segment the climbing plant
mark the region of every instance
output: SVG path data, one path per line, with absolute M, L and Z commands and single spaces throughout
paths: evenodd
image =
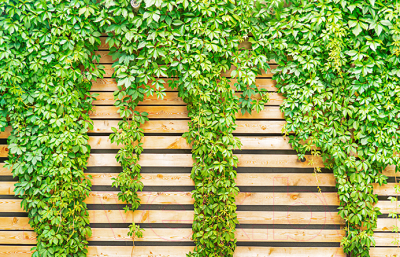
M 9 124 L 12 128 L 11 135 L 8 139 L 9 149 L 9 160 L 5 163 L 12 171 L 14 177 L 18 177 L 14 192 L 22 199 L 21 205 L 28 213 L 30 225 L 36 233 L 37 245 L 32 256 L 86 256 L 87 237 L 91 235 L 87 207 L 84 201 L 90 192 L 91 182 L 84 174 L 90 151 L 87 133 L 91 125 L 88 113 L 91 109 L 92 98 L 89 93 L 91 85 L 90 80 L 100 77 L 102 72 L 92 63 L 100 58 L 92 54 L 100 42 L 94 15 L 98 8 L 96 1 L 86 0 L 64 1 L 0 1 L 0 103 L 1 117 L 0 125 L 2 130 Z
M 350 253 L 354 256 L 369 256 L 369 247 L 375 245 L 373 231 L 377 226 L 377 218 L 380 213 L 379 208 L 374 206 L 379 199 L 373 191 L 373 183 L 384 184 L 388 178 L 381 173 L 387 165 L 397 165 L 400 142 L 399 131 L 400 120 L 399 116 L 400 36 L 400 1 L 365 0 L 347 1 L 348 0 L 304 1 L 297 0 L 283 8 L 278 16 L 268 21 L 270 27 L 264 35 L 269 41 L 272 56 L 279 64 L 275 78 L 280 92 L 286 97 L 281 107 L 287 122 L 285 133 L 295 133 L 290 135 L 290 142 L 302 159 L 309 150 L 322 157 L 327 167 L 333 169 L 336 179 L 340 202 L 339 213 L 346 223 L 345 236 L 341 243 L 346 253 Z
M 110 137 L 112 141 L 123 145 L 116 158 L 122 165 L 123 171 L 112 185 L 121 187 L 120 199 L 128 202 L 127 210 L 135 210 L 140 202 L 136 192 L 143 189 L 143 185 L 140 181 L 140 167 L 138 160 L 143 149 L 140 143 L 144 133 L 139 125 L 147 120 L 147 114 L 135 111 L 135 107 L 147 95 L 156 94 L 160 99 L 164 95 L 163 90 L 167 87 L 178 88 L 179 94 L 187 104 L 190 118 L 189 131 L 183 135 L 193 147 L 194 166 L 192 172 L 192 178 L 195 182 L 196 190 L 192 193 L 195 200 L 195 215 L 193 227 L 193 239 L 196 244 L 196 250 L 189 256 L 232 256 L 236 243 L 234 232 L 237 221 L 235 199 L 238 189 L 235 185 L 237 158 L 233 156 L 232 150 L 240 147 L 239 139 L 233 137 L 237 112 L 242 109 L 243 113 L 254 109 L 261 111 L 269 96 L 257 88 L 254 77 L 264 69 L 269 69 L 263 49 L 257 37 L 261 32 L 257 18 L 262 5 L 251 1 L 189 1 L 185 0 L 171 1 L 149 0 L 143 1 L 107 0 L 102 2 L 104 7 L 97 21 L 109 35 L 107 40 L 113 57 L 119 58 L 113 66 L 115 70 L 114 75 L 118 84 L 118 89 L 115 93 L 116 104 L 123 119 Z M 245 41 L 250 33 L 254 34 L 252 51 L 242 48 L 240 44 Z M 141 231 L 137 225 L 133 224 L 128 235 L 141 237 Z M 236 96 L 234 89 L 242 92 L 240 98 Z M 228 72 L 232 66 L 237 67 L 234 71 Z

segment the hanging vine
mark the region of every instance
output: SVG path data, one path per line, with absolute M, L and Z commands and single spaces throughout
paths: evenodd
M 236 243 L 234 232 L 237 221 L 235 199 L 238 189 L 235 185 L 236 172 L 233 168 L 237 165 L 237 158 L 233 156 L 232 150 L 240 147 L 240 141 L 231 135 L 235 128 L 235 114 L 241 109 L 250 112 L 253 108 L 260 112 L 268 98 L 266 93 L 259 91 L 255 84 L 255 76 L 263 69 L 269 68 L 261 47 L 252 51 L 240 49 L 240 43 L 248 38 L 249 33 L 260 34 L 256 18 L 261 7 L 253 1 L 213 1 L 209 3 L 202 1 L 159 1 L 153 0 L 128 2 L 128 1 L 103 1 L 104 9 L 98 21 L 110 33 L 107 41 L 111 48 L 111 55 L 119 59 L 114 65 L 118 89 L 115 94 L 122 120 L 110 140 L 124 145 L 116 156 L 124 169 L 113 185 L 122 188 L 118 198 L 128 202 L 127 210 L 135 210 L 140 205 L 136 190 L 141 190 L 139 156 L 143 149 L 140 144 L 144 132 L 138 126 L 147 120 L 146 114 L 141 114 L 133 110 L 146 95 L 156 94 L 162 99 L 166 83 L 171 88 L 177 87 L 180 95 L 188 105 L 190 119 L 189 132 L 184 135 L 193 147 L 194 168 L 191 174 L 197 187 L 192 196 L 195 200 L 195 220 L 193 226 L 193 239 L 197 246 L 192 256 L 232 256 Z M 235 83 L 220 74 L 228 71 L 232 65 L 238 68 L 230 75 L 237 78 Z M 130 235 L 141 236 L 139 227 L 133 223 L 130 230 Z M 243 91 L 240 99 L 234 94 L 233 83 L 238 91 Z M 253 45 L 260 46 L 255 37 Z M 251 99 L 257 93 L 259 99 Z
M 0 88 L 1 128 L 11 124 L 12 132 L 8 139 L 9 149 L 9 159 L 6 164 L 12 171 L 14 177 L 18 177 L 18 181 L 15 185 L 15 194 L 23 199 L 21 205 L 28 213 L 30 225 L 37 234 L 37 246 L 33 248 L 33 256 L 86 256 L 87 237 L 91 235 L 87 207 L 84 201 L 90 192 L 91 182 L 84 174 L 90 150 L 87 133 L 91 125 L 88 113 L 91 108 L 92 99 L 89 94 L 92 79 L 102 75 L 93 63 L 93 59 L 98 59 L 92 53 L 100 42 L 93 16 L 98 7 L 95 1 L 86 0 L 70 1 L 10 1 L 0 1 Z
M 281 15 L 271 22 L 271 29 L 264 35 L 270 39 L 270 47 L 279 65 L 275 77 L 279 90 L 287 98 L 281 107 L 287 121 L 286 132 L 295 134 L 290 136 L 290 142 L 301 158 L 311 149 L 320 148 L 320 153 L 328 168 L 332 168 L 336 179 L 340 202 L 339 214 L 346 221 L 345 236 L 341 243 L 346 253 L 350 253 L 354 256 L 369 256 L 370 246 L 376 245 L 372 234 L 377 225 L 377 218 L 380 213 L 379 209 L 373 205 L 379 200 L 373 192 L 373 183 L 384 184 L 388 178 L 381 173 L 387 165 L 397 165 L 399 160 L 398 155 L 400 142 L 399 131 L 400 120 L 399 116 L 400 86 L 399 80 L 400 28 L 399 10 L 400 5 L 399 1 L 365 1 L 327 0 L 329 1 L 292 1 L 291 5 L 281 10 Z

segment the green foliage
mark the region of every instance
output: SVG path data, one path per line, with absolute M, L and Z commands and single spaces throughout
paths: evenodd
M 377 216 L 382 213 L 373 205 L 379 200 L 373 192 L 373 183 L 384 184 L 387 178 L 381 171 L 388 165 L 397 165 L 400 142 L 399 132 L 400 120 L 399 116 L 400 86 L 399 80 L 400 28 L 400 5 L 398 1 L 366 0 L 349 1 L 345 0 L 333 0 L 321 1 L 308 1 L 293 1 L 292 5 L 283 10 L 280 18 L 270 22 L 271 27 L 266 33 L 266 37 L 270 39 L 270 46 L 279 65 L 275 78 L 280 92 L 287 98 L 281 107 L 287 122 L 286 133 L 295 132 L 290 137 L 290 142 L 302 158 L 306 152 L 310 151 L 315 155 L 321 154 L 328 168 L 332 168 L 336 178 L 340 201 L 339 215 L 346 221 L 346 235 L 341 242 L 345 251 L 353 256 L 369 256 L 369 247 L 374 245 L 373 232 L 377 225 Z
M 93 15 L 98 8 L 96 1 L 85 0 L 65 1 L 21 1 L 9 0 L 0 2 L 0 126 L 3 130 L 9 123 L 12 127 L 12 135 L 8 138 L 9 148 L 9 160 L 6 165 L 12 169 L 13 176 L 20 180 L 15 185 L 15 194 L 22 198 L 22 206 L 28 213 L 30 225 L 37 234 L 37 245 L 32 256 L 86 256 L 87 237 L 91 235 L 87 207 L 84 200 L 90 193 L 91 182 L 83 173 L 86 166 L 90 150 L 87 133 L 91 125 L 88 113 L 92 106 L 92 99 L 89 93 L 92 79 L 102 75 L 93 63 L 92 53 L 100 42 Z
M 193 147 L 193 158 L 195 162 L 192 172 L 192 176 L 196 186 L 193 196 L 195 200 L 195 215 L 193 227 L 193 239 L 197 246 L 195 252 L 189 256 L 232 256 L 236 243 L 234 236 L 235 226 L 237 222 L 235 200 L 238 190 L 235 184 L 237 158 L 233 156 L 232 150 L 240 147 L 240 141 L 231 135 L 235 128 L 235 115 L 241 108 L 243 112 L 254 110 L 262 110 L 269 96 L 255 86 L 255 77 L 263 69 L 269 68 L 262 45 L 264 41 L 256 37 L 263 31 L 257 17 L 262 14 L 260 10 L 261 5 L 251 1 L 189 1 L 185 0 L 171 1 L 150 0 L 138 1 L 139 7 L 134 9 L 127 0 L 102 1 L 104 8 L 97 20 L 109 35 L 107 41 L 111 48 L 111 55 L 119 59 L 114 65 L 115 71 L 114 76 L 118 83 L 118 91 L 115 92 L 116 104 L 123 119 L 111 137 L 112 141 L 123 145 L 117 156 L 124 170 L 113 184 L 121 188 L 120 199 L 128 202 L 129 206 L 126 210 L 134 210 L 140 205 L 136 190 L 141 190 L 139 157 L 143 149 L 139 141 L 143 138 L 143 132 L 138 126 L 147 120 L 146 114 L 133 111 L 139 102 L 146 96 L 155 94 L 162 99 L 165 84 L 179 89 L 179 94 L 187 104 L 191 121 L 189 125 L 189 132 L 184 135 Z M 247 39 L 250 33 L 254 34 L 252 51 L 239 49 L 240 43 Z M 236 81 L 225 78 L 220 74 L 229 70 L 232 65 L 238 68 L 231 75 Z M 239 100 L 230 84 L 235 84 L 236 89 L 243 92 Z M 133 224 L 130 231 L 131 235 L 141 231 Z M 258 100 L 253 100 L 251 96 L 259 94 Z

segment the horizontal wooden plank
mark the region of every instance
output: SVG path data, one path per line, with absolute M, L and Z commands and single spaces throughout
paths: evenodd
M 159 210 L 142 210 L 130 211 L 126 213 L 122 210 L 89 210 L 89 219 L 91 224 L 96 223 L 109 223 L 112 227 L 111 223 L 153 223 L 166 224 L 167 229 L 169 223 L 178 224 L 192 224 L 194 213 L 193 211 L 181 211 Z M 344 222 L 337 213 L 329 212 L 269 212 L 237 211 L 239 224 L 294 224 L 292 225 L 299 224 L 305 225 L 312 224 L 336 224 L 343 225 Z M 29 217 L 0 217 L 0 230 L 32 230 L 29 224 Z M 380 221 L 388 219 L 379 219 L 378 224 L 378 230 L 386 231 L 387 227 L 379 228 Z
M 233 133 L 254 134 L 266 134 L 270 133 L 279 134 L 281 133 L 282 129 L 286 123 L 285 121 L 250 121 L 236 120 L 237 128 Z M 188 131 L 188 120 L 150 120 L 142 124 L 141 127 L 145 133 L 183 133 Z M 93 130 L 89 131 L 91 133 L 112 133 L 111 127 L 115 127 L 118 128 L 118 120 L 93 120 Z
M 284 121 L 262 121 L 236 120 L 237 128 L 233 133 L 252 134 L 269 134 L 267 133 L 280 134 L 282 129 L 286 122 Z M 188 131 L 188 120 L 150 120 L 142 124 L 141 127 L 145 133 L 183 133 Z M 114 127 L 118 128 L 118 120 L 93 120 L 93 130 L 88 131 L 91 133 L 114 133 L 110 128 Z M 0 139 L 6 139 L 11 133 L 2 132 L 0 135 Z
M 370 257 L 400 257 L 400 250 L 398 247 L 382 248 L 376 247 L 370 249 Z
M 316 167 L 324 167 L 322 160 L 322 158 L 309 156 L 307 155 L 304 162 L 300 161 L 296 155 L 265 155 L 259 154 L 255 155 L 249 154 L 236 154 L 239 160 L 238 167 L 285 167 L 308 168 L 315 166 Z M 193 161 L 191 154 L 142 154 L 139 162 L 141 166 L 152 167 L 192 167 Z M 99 166 L 103 167 L 110 166 L 121 166 L 115 159 L 115 154 L 91 154 L 89 158 L 88 165 L 90 167 Z M 314 165 L 310 167 L 309 161 L 313 159 Z
M 88 246 L 88 257 L 112 257 L 110 256 L 127 257 L 137 256 L 144 257 L 186 257 L 186 254 L 193 250 L 195 247 L 185 246 L 107 246 Z M 286 257 L 290 256 L 303 257 L 344 257 L 346 256 L 341 248 L 313 247 L 250 247 L 242 247 L 238 246 L 235 251 L 234 257 Z M 32 253 L 30 250 L 32 246 L 0 246 L 0 255 L 6 257 L 30 257 Z M 379 257 L 389 257 L 394 255 L 379 255 Z M 386 249 L 385 252 L 389 252 Z
M 144 100 L 139 103 L 139 106 L 154 105 L 176 105 L 178 106 L 187 104 L 179 97 L 177 92 L 166 92 L 163 99 L 159 99 L 156 95 L 150 96 L 145 97 Z M 100 92 L 96 99 L 93 103 L 95 105 L 114 105 L 115 101 L 114 94 L 111 92 Z M 282 105 L 284 98 L 281 93 L 270 93 L 269 96 L 270 100 L 266 104 L 267 106 L 276 105 Z M 259 95 L 255 95 L 252 99 L 260 99 Z M 240 99 L 241 93 L 235 93 Z
M 236 198 L 236 205 L 310 205 L 337 206 L 339 203 L 338 197 L 336 193 L 313 193 L 305 192 L 283 193 L 258 193 L 240 192 Z M 138 194 L 141 200 L 141 204 L 172 204 L 176 205 L 193 204 L 192 194 L 189 192 L 139 192 Z M 91 191 L 89 197 L 84 201 L 88 204 L 126 204 L 118 199 L 116 191 Z M 8 212 L 23 212 L 20 206 L 21 200 L 0 199 L 0 204 L 2 207 L 0 211 L 5 210 Z M 184 206 L 181 207 L 184 211 Z
M 279 229 L 236 229 L 235 236 L 239 242 L 326 242 L 339 242 L 344 235 L 344 230 L 329 230 L 293 229 L 287 230 Z M 158 229 L 146 229 L 143 233 L 143 238 L 136 238 L 135 241 L 170 242 L 191 242 L 192 229 Z M 127 236 L 128 228 L 92 228 L 92 236 L 87 239 L 90 241 L 132 241 L 131 237 Z M 36 234 L 32 231 L 0 231 L 0 244 L 36 244 Z M 392 242 L 395 238 L 399 238 L 400 234 L 386 233 L 375 233 L 374 237 L 376 241 L 376 246 L 393 246 Z
M 344 231 L 338 230 L 327 230 L 293 229 L 289 230 L 277 229 L 237 229 L 235 233 L 238 241 L 247 242 L 245 241 L 258 242 L 328 242 L 339 242 L 344 235 Z M 192 229 L 158 229 L 151 229 L 145 229 L 143 233 L 143 238 L 136 238 L 135 241 L 170 242 L 191 242 Z M 88 238 L 88 241 L 132 241 L 132 238 L 127 235 L 129 229 L 121 228 L 92 228 L 92 236 Z M 36 234 L 31 231 L 0 231 L 0 244 L 35 244 Z
M 109 64 L 104 64 L 104 72 L 105 70 L 104 78 L 111 78 L 114 72 L 114 68 Z M 257 77 L 272 77 L 273 75 L 271 71 L 277 68 L 277 65 L 270 65 L 271 70 L 267 70 L 267 71 L 262 70 L 261 74 L 257 75 Z M 233 70 L 237 68 L 233 67 L 231 67 L 231 69 L 221 74 L 224 77 L 230 77 Z
M 149 119 L 188 119 L 188 112 L 186 106 L 139 106 L 135 108 L 135 111 L 142 112 L 147 112 Z M 251 115 L 247 113 L 243 115 L 241 113 L 237 113 L 236 116 L 237 119 L 282 119 L 284 118 L 283 114 L 278 107 L 272 106 L 266 106 L 263 110 L 258 113 L 254 111 Z M 93 111 L 90 112 L 90 118 L 95 119 L 120 119 L 120 114 L 117 112 L 120 108 L 113 106 L 94 106 Z
M 97 79 L 96 81 L 92 81 L 92 84 L 91 91 L 102 92 L 110 91 L 112 92 L 117 90 L 117 83 L 115 79 L 111 78 L 105 78 L 103 79 Z M 255 83 L 256 86 L 261 89 L 264 89 L 271 92 L 276 91 L 277 91 L 276 85 L 276 81 L 269 78 L 256 78 Z M 178 89 L 169 87 L 168 82 L 170 80 L 174 80 L 172 79 L 158 79 L 164 85 L 165 91 L 178 91 Z M 229 79 L 229 85 L 230 83 L 232 89 L 236 89 L 234 85 L 238 82 L 237 81 L 236 79 Z M 156 86 L 152 86 L 152 81 L 148 83 L 153 89 Z
M 256 149 L 261 150 L 271 149 L 278 150 L 291 150 L 291 146 L 288 142 L 288 138 L 281 137 L 267 136 L 254 137 L 250 136 L 241 136 L 237 137 L 241 140 L 242 145 L 241 150 L 252 150 Z M 186 139 L 180 136 L 145 136 L 142 140 L 144 150 L 145 149 L 191 149 L 191 146 L 187 144 Z M 122 146 L 119 146 L 115 143 L 111 143 L 108 136 L 90 136 L 89 139 L 89 143 L 92 149 L 118 149 Z M 7 146 L 0 145 L 0 149 Z

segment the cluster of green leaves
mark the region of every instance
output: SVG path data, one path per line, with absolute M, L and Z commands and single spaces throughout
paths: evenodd
M 179 94 L 187 104 L 191 121 L 189 125 L 189 132 L 184 135 L 193 147 L 193 156 L 195 163 L 191 174 L 196 186 L 193 196 L 195 200 L 195 215 L 193 227 L 193 239 L 197 246 L 195 252 L 189 256 L 232 256 L 236 243 L 234 232 L 237 221 L 235 199 L 238 189 L 235 185 L 237 158 L 233 156 L 232 150 L 240 147 L 240 141 L 231 134 L 235 129 L 235 115 L 241 108 L 243 112 L 254 110 L 262 110 L 269 96 L 255 86 L 255 77 L 264 69 L 269 69 L 263 48 L 256 35 L 260 35 L 262 31 L 258 16 L 263 14 L 259 11 L 262 5 L 249 0 L 238 1 L 216 0 L 211 1 L 161 0 L 136 1 L 139 7 L 133 8 L 127 0 L 105 0 L 97 22 L 109 33 L 107 41 L 111 48 L 111 55 L 119 60 L 113 65 L 119 89 L 115 92 L 116 104 L 123 119 L 119 124 L 119 130 L 115 129 L 111 140 L 123 145 L 117 156 L 117 160 L 122 164 L 123 171 L 113 184 L 121 188 L 120 199 L 129 202 L 129 207 L 125 210 L 134 210 L 140 205 L 136 192 L 144 187 L 140 180 L 139 154 L 143 151 L 140 142 L 144 133 L 138 126 L 147 120 L 146 114 L 133 111 L 138 103 L 147 95 L 155 94 L 161 99 L 164 95 L 165 85 L 179 89 Z M 256 36 L 250 40 L 254 43 L 252 50 L 240 49 L 240 43 L 247 39 L 250 33 Z M 220 75 L 228 70 L 235 65 L 235 71 L 230 75 L 236 79 L 232 80 Z M 130 235 L 140 236 L 139 227 L 133 224 L 130 231 Z M 234 85 L 243 94 L 239 99 L 235 94 Z M 258 93 L 258 99 L 251 98 Z
M 8 140 L 10 152 L 6 166 L 12 169 L 13 176 L 20 180 L 15 185 L 15 194 L 22 198 L 22 206 L 28 213 L 30 225 L 37 234 L 37 243 L 33 256 L 86 256 L 87 237 L 91 235 L 87 207 L 84 201 L 90 192 L 91 182 L 84 174 L 90 150 L 87 133 L 91 125 L 88 113 L 91 109 L 93 100 L 88 92 L 91 86 L 90 80 L 101 76 L 101 71 L 97 69 L 93 63 L 93 52 L 100 41 L 93 15 L 98 8 L 96 1 L 86 0 L 60 1 L 8 0 L 0 2 L 0 126 L 2 130 L 8 125 L 12 125 L 12 133 Z
M 265 32 L 279 67 L 275 76 L 279 90 L 287 98 L 281 107 L 287 122 L 286 133 L 294 132 L 289 141 L 298 152 L 301 159 L 307 151 L 322 156 L 328 168 L 332 168 L 336 178 L 340 201 L 339 214 L 346 222 L 346 235 L 341 242 L 345 251 L 353 256 L 369 256 L 369 247 L 374 245 L 373 232 L 377 225 L 377 218 L 380 213 L 379 209 L 373 205 L 379 200 L 373 192 L 373 183 L 384 184 L 388 178 L 381 173 L 387 165 L 397 165 L 399 160 L 400 140 L 399 128 L 400 124 L 400 82 L 400 72 L 399 68 L 400 56 L 400 1 L 370 0 L 327 0 L 323 1 L 311 0 L 293 0 L 291 5 L 283 9 L 280 17 L 268 22 L 270 28 Z

